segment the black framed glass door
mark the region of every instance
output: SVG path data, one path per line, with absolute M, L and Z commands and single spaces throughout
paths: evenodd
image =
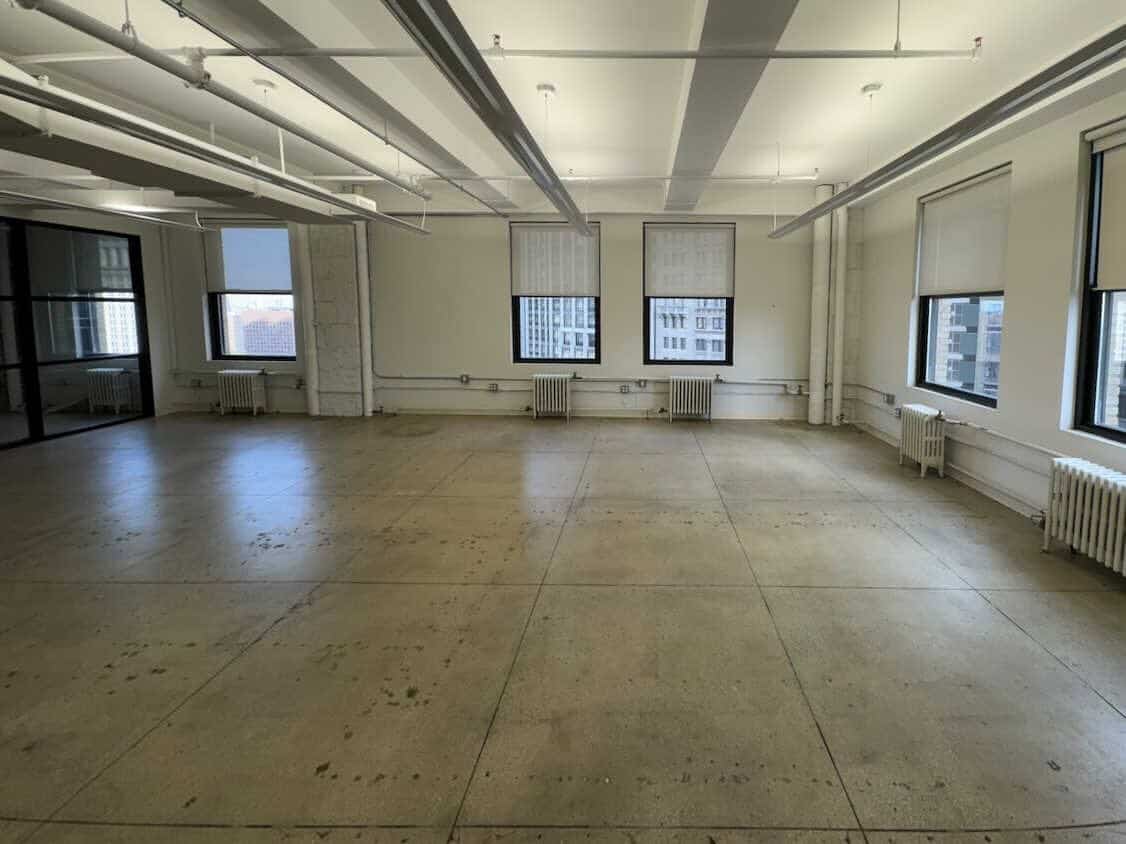
M 11 219 L 0 219 L 0 426 L 0 446 L 43 439 L 153 414 L 153 408 L 139 237 L 131 235 Z

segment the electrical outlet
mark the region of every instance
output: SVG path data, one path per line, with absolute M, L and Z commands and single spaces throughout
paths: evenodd
M 499 385 L 496 383 L 488 383 L 488 392 L 499 392 Z
M 647 379 L 639 379 L 635 382 L 640 389 L 645 389 L 647 386 Z
M 894 414 L 895 418 L 901 418 L 902 412 L 902 408 L 898 407 L 894 408 Z
M 885 403 L 888 405 L 894 405 L 896 398 L 894 394 L 886 393 L 884 396 Z
M 459 374 L 459 380 L 461 384 L 470 384 L 470 374 Z
M 625 394 L 630 393 L 630 384 L 621 384 L 619 388 L 620 393 Z

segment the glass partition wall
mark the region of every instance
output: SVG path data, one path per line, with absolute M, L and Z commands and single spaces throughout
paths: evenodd
M 145 320 L 139 237 L 14 219 L 0 219 L 0 447 L 74 432 L 152 414 L 152 395 Z

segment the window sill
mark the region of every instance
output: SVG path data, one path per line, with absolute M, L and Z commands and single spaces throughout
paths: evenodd
M 984 410 L 991 411 L 997 411 L 997 401 L 984 398 L 976 399 L 963 392 L 949 391 L 941 389 L 936 389 L 934 385 L 926 384 L 915 384 L 908 387 L 915 390 Z

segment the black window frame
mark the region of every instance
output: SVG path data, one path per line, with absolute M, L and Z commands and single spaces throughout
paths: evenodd
M 222 361 L 227 360 L 240 361 L 277 361 L 294 362 L 298 359 L 296 355 L 297 339 L 297 305 L 294 290 L 228 290 L 208 292 L 208 317 L 211 360 Z M 223 343 L 223 324 L 222 297 L 229 295 L 288 295 L 293 301 L 295 354 L 291 356 L 277 355 L 241 355 L 225 353 Z
M 513 244 L 512 229 L 514 225 L 528 226 L 535 225 L 545 225 L 556 226 L 560 225 L 560 221 L 509 221 L 509 256 L 512 359 L 513 364 L 548 364 L 593 365 L 601 364 L 601 332 L 602 328 L 601 309 L 602 256 L 601 243 L 601 226 L 595 221 L 591 221 L 599 241 L 597 274 L 598 296 L 526 296 L 516 295 L 512 292 L 514 280 L 512 248 Z M 571 358 L 526 357 L 521 354 L 520 311 L 520 299 L 592 299 L 594 320 L 594 356 L 586 358 L 571 357 Z
M 647 243 L 646 230 L 649 225 L 708 226 L 729 226 L 732 230 L 732 263 L 736 267 L 737 233 L 737 224 L 733 222 L 698 222 L 655 221 L 642 223 L 642 313 L 643 327 L 642 338 L 643 366 L 721 366 L 730 367 L 734 365 L 734 343 L 735 297 L 697 296 L 687 296 L 671 297 L 667 296 L 651 297 L 646 294 L 646 281 L 645 277 L 647 265 L 646 255 Z M 674 299 L 683 300 L 706 299 L 721 299 L 725 301 L 725 341 L 723 358 L 683 360 L 652 358 L 650 354 L 651 316 L 651 299 Z M 734 276 L 732 280 L 734 286 L 735 280 Z
M 1084 248 L 1083 279 L 1073 427 L 1078 430 L 1121 443 L 1126 443 L 1126 431 L 1095 423 L 1102 339 L 1109 313 L 1104 303 L 1114 292 L 1126 292 L 1126 288 L 1102 290 L 1096 290 L 1102 190 L 1103 152 L 1091 153 L 1087 200 Z
M 915 387 L 927 390 L 972 402 L 983 406 L 997 408 L 997 398 L 955 388 L 927 380 L 927 342 L 930 320 L 930 302 L 945 299 L 985 298 L 1004 298 L 1004 291 L 975 291 L 970 293 L 960 293 L 933 295 L 922 295 L 918 297 L 916 363 Z
M 124 424 L 156 415 L 151 363 L 141 239 L 140 235 L 89 227 L 0 215 L 0 221 L 9 228 L 8 257 L 12 290 L 0 293 L 0 301 L 12 304 L 15 327 L 15 345 L 19 361 L 0 364 L 0 368 L 19 372 L 24 401 L 28 435 L 22 438 L 0 443 L 0 451 Z M 46 228 L 125 240 L 129 254 L 131 286 L 128 298 L 107 297 L 94 294 L 33 293 L 27 227 Z M 136 359 L 140 406 L 137 412 L 126 417 L 61 431 L 48 432 L 44 424 L 39 372 L 41 368 L 127 359 Z M 130 302 L 134 308 L 138 347 L 136 353 L 100 354 L 62 358 L 40 359 L 37 344 L 34 304 L 44 302 L 100 302 L 104 301 Z

